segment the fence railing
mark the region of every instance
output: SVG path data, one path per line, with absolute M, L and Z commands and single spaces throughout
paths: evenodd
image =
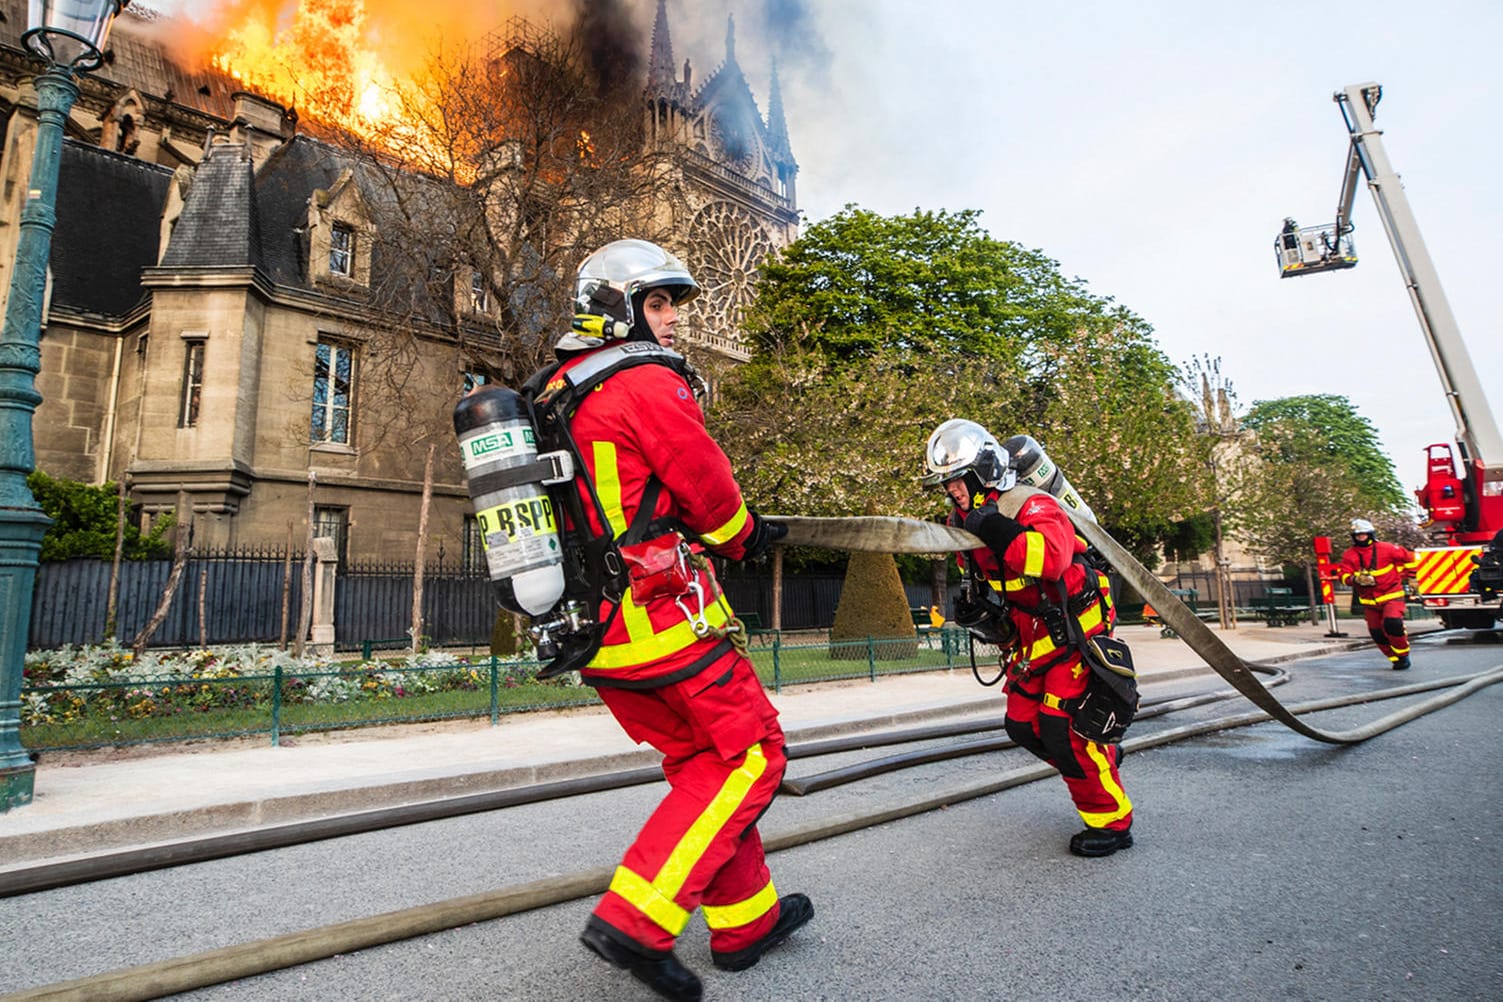
M 273 548 L 195 553 L 187 560 L 167 615 L 150 639 L 150 647 L 169 648 L 246 643 L 283 644 L 296 635 L 302 597 L 302 553 Z M 111 562 L 89 558 L 42 564 L 37 571 L 27 649 L 48 649 L 104 642 Z M 411 626 L 413 571 L 412 564 L 359 562 L 339 566 L 336 578 L 334 613 L 336 650 L 359 650 L 363 642 L 407 636 Z M 485 575 L 449 565 L 425 569 L 422 630 L 428 645 L 488 644 L 496 615 L 493 589 Z M 121 562 L 114 637 L 127 644 L 153 616 L 170 574 L 171 560 Z M 792 631 L 830 626 L 843 582 L 840 577 L 788 577 L 783 582 L 782 626 Z M 771 624 L 771 580 L 765 576 L 727 576 L 723 582 L 733 608 Z
M 358 664 L 307 669 L 280 665 L 244 675 L 222 665 L 210 675 L 184 672 L 135 677 L 126 672 L 97 672 L 85 681 L 73 681 L 67 671 L 54 671 L 48 680 L 27 676 L 21 690 L 21 741 L 30 751 L 45 751 L 265 735 L 276 745 L 284 735 L 382 724 L 488 718 L 494 726 L 503 714 L 598 703 L 595 691 L 572 680 L 536 680 L 539 662 L 490 657 L 471 660 L 448 658 L 436 664 L 366 661 Z M 969 667 L 970 651 L 964 631 L 949 627 L 912 639 L 869 638 L 840 642 L 809 633 L 759 632 L 747 652 L 764 684 L 778 692 L 785 686 Z

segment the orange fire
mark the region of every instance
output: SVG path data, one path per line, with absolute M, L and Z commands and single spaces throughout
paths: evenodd
M 478 48 L 502 24 L 514 4 L 478 3 L 469 0 L 222 0 L 210 10 L 196 14 L 198 32 L 179 39 L 189 63 L 208 64 L 254 90 L 297 110 L 301 119 L 351 133 L 387 150 L 415 152 L 438 165 L 456 159 L 439 138 L 419 123 L 441 121 L 426 72 L 440 52 L 452 53 Z

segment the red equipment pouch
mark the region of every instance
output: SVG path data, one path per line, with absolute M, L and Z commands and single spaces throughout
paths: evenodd
M 637 544 L 621 548 L 621 553 L 626 563 L 631 584 L 633 600 L 640 605 L 657 598 L 675 599 L 687 593 L 694 574 L 689 561 L 690 550 L 683 536 L 675 531 Z

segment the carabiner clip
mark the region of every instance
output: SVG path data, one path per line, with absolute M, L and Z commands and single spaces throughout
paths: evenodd
M 705 616 L 705 605 L 703 588 L 697 579 L 689 582 L 686 593 L 693 593 L 696 597 L 698 608 L 697 612 L 691 612 L 683 600 L 683 596 L 678 596 L 674 598 L 675 603 L 684 614 L 696 636 L 702 638 L 709 633 L 710 628 Z

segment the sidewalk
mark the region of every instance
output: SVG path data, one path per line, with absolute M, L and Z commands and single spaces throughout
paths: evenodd
M 299 736 L 274 747 L 260 739 L 41 757 L 36 769 L 34 802 L 0 815 L 0 871 L 47 860 L 305 820 L 336 814 L 521 786 L 656 764 L 659 756 L 647 746 L 633 746 L 603 706 L 504 716 L 497 727 L 483 721 L 385 727 Z M 978 685 L 968 669 L 957 669 L 792 687 L 773 695 L 790 743 L 969 716 L 1001 718 L 1002 706 L 997 690 Z M 1256 623 L 1217 633 L 1246 661 L 1274 663 L 1371 645 L 1360 624 L 1342 623 L 1346 638 L 1327 638 L 1325 624 L 1272 628 Z M 1123 626 L 1116 633 L 1131 645 L 1144 685 L 1211 671 L 1182 640 L 1162 638 L 1155 627 Z M 1416 634 L 1439 624 L 1413 623 Z

